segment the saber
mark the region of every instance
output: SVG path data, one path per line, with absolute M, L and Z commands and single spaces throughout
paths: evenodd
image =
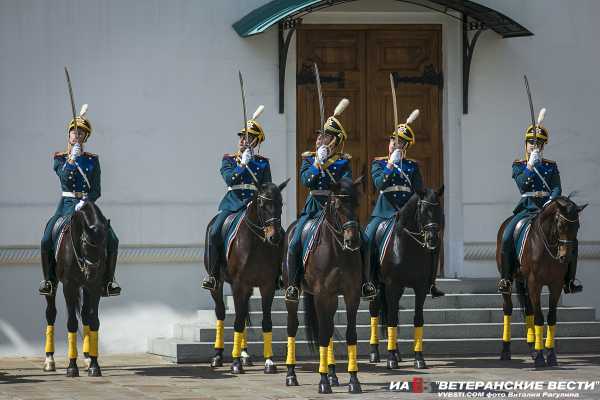
M 318 63 L 314 63 L 314 71 L 317 89 L 318 95 L 319 104 L 320 118 L 320 130 L 324 129 L 325 122 L 324 111 L 324 104 L 321 84 L 319 70 L 317 64 Z
M 244 84 L 243 77 L 241 71 L 237 71 L 239 72 L 239 77 L 241 93 L 242 102 L 243 116 L 243 124 L 245 132 L 245 136 L 246 146 L 249 146 L 248 136 L 247 117 L 246 104 L 245 97 Z
M 392 94 L 393 101 L 394 123 L 394 129 L 395 133 L 394 137 L 395 143 L 395 147 L 398 147 L 398 126 L 399 124 L 398 119 L 397 102 L 395 86 L 394 82 L 393 73 L 390 73 L 390 82 Z
M 532 97 L 528 80 L 526 75 L 524 75 L 524 82 L 528 98 L 530 108 L 530 112 L 532 124 L 533 129 L 535 130 L 536 128 L 535 115 Z

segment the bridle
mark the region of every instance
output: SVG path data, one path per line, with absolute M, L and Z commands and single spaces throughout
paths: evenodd
M 71 243 L 77 264 L 81 272 L 84 273 L 93 267 L 99 268 L 101 257 L 95 262 L 91 262 L 86 258 L 78 254 L 77 248 L 74 239 L 73 231 L 71 227 Z M 83 232 L 80 238 L 79 243 L 81 247 L 85 244 L 86 245 L 94 248 L 98 248 L 102 247 L 98 244 L 95 244 L 87 240 L 87 233 Z
M 334 239 L 343 251 L 347 251 L 354 252 L 360 250 L 361 245 L 360 240 L 360 234 L 358 244 L 356 247 L 350 247 L 343 238 L 344 231 L 354 228 L 358 229 L 359 224 L 357 220 L 349 220 L 342 224 L 340 220 L 340 214 L 337 210 L 334 201 L 330 201 L 328 208 L 330 209 L 334 219 L 334 223 L 330 222 L 326 217 L 323 218 L 325 227 L 331 232 Z M 350 195 L 342 194 L 330 194 L 330 198 L 335 198 L 350 197 Z
M 439 243 L 436 243 L 433 247 L 429 243 L 430 236 L 435 232 L 439 232 L 440 228 L 440 224 L 433 222 L 426 224 L 423 227 L 421 220 L 422 211 L 421 210 L 423 204 L 433 206 L 440 206 L 440 202 L 430 202 L 426 200 L 419 199 L 417 203 L 417 207 L 416 220 L 418 232 L 411 231 L 407 228 L 403 228 L 404 232 L 417 243 L 422 247 L 430 251 L 435 251 L 439 247 Z
M 572 240 L 562 239 L 558 238 L 555 244 L 549 244 L 548 240 L 542 228 L 541 222 L 538 217 L 538 229 L 542 238 L 545 249 L 552 259 L 560 261 L 559 251 L 561 246 L 574 246 L 577 244 L 577 240 Z M 578 218 L 573 220 L 569 219 L 559 212 L 558 210 L 556 216 L 561 219 L 565 221 L 569 224 L 574 224 L 579 222 Z M 558 237 L 557 226 L 558 224 L 554 223 L 552 227 L 551 236 L 556 232 L 556 233 Z M 556 248 L 555 255 L 551 250 L 552 248 Z
M 257 215 L 258 221 L 254 223 L 246 213 L 244 218 L 244 222 L 248 227 L 251 233 L 252 233 L 263 242 L 274 246 L 278 243 L 273 243 L 267 240 L 266 232 L 266 228 L 270 226 L 274 226 L 276 228 L 281 226 L 281 219 L 278 217 L 274 217 L 264 220 L 259 210 L 262 209 L 264 201 L 275 201 L 274 199 L 267 196 L 259 193 L 257 196 L 257 203 L 256 201 L 257 209 Z M 254 203 L 252 201 L 248 203 L 247 210 Z

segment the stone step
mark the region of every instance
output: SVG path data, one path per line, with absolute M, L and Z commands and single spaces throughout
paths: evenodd
M 162 356 L 171 361 L 179 363 L 199 363 L 208 362 L 214 353 L 213 342 L 195 342 L 172 338 L 159 338 L 149 339 L 147 352 Z M 426 358 L 438 355 L 488 355 L 499 354 L 501 347 L 501 342 L 498 337 L 491 338 L 429 339 L 424 341 L 424 354 Z M 600 336 L 590 336 L 588 337 L 561 337 L 556 340 L 556 349 L 560 359 L 560 354 L 579 353 L 600 353 Z M 318 359 L 318 355 L 311 350 L 305 341 L 297 341 L 296 355 L 298 359 Z M 273 341 L 274 359 L 279 365 L 283 365 L 287 343 L 283 341 Z M 412 356 L 412 340 L 404 339 L 398 339 L 399 350 L 406 361 L 410 361 Z M 359 340 L 357 350 L 360 363 L 365 363 L 370 350 L 369 339 Z M 528 349 L 524 338 L 514 337 L 512 343 L 512 350 L 514 354 L 528 354 Z M 256 360 L 261 360 L 263 342 L 249 341 L 249 351 Z M 335 351 L 339 363 L 343 363 L 343 358 L 346 353 L 346 346 L 344 342 L 335 341 Z M 380 364 L 385 369 L 386 340 L 381 340 L 379 347 L 384 362 Z M 229 363 L 232 346 L 232 342 L 225 342 L 225 359 Z M 406 367 L 412 368 L 412 362 L 407 362 Z
M 491 338 L 495 337 L 500 338 L 503 331 L 503 323 L 462 323 L 458 324 L 426 324 L 424 328 L 424 339 Z M 176 324 L 174 328 L 174 338 L 178 339 L 202 342 L 214 341 L 216 329 L 202 327 L 200 324 Z M 556 333 L 557 337 L 564 336 L 572 337 L 587 336 L 600 336 L 600 321 L 592 321 L 590 322 L 559 322 Z M 259 325 L 247 328 L 247 336 L 249 341 L 262 341 L 262 329 Z M 398 331 L 398 339 L 409 339 L 413 337 L 413 324 L 401 324 Z M 287 326 L 272 326 L 273 340 L 283 341 L 287 340 Z M 516 337 L 525 337 L 525 323 L 513 323 L 511 334 Z M 370 325 L 357 325 L 357 338 L 370 338 Z M 233 341 L 233 326 L 227 326 L 224 331 L 224 341 Z M 345 338 L 346 325 L 335 325 L 337 336 Z M 296 336 L 296 340 L 306 340 L 305 326 L 300 326 Z M 379 336 L 384 337 L 382 330 L 378 329 Z
M 498 293 L 481 293 L 475 294 L 449 293 L 442 297 L 435 299 L 428 296 L 425 301 L 425 307 L 430 309 L 465 308 L 475 308 L 502 307 L 502 296 Z M 411 293 L 405 293 L 400 300 L 400 308 L 409 309 L 414 309 L 415 299 L 415 295 Z M 272 311 L 279 311 L 286 310 L 286 305 L 283 296 L 275 296 L 272 306 Z M 261 296 L 252 296 L 250 299 L 250 311 L 262 310 Z M 226 303 L 228 311 L 235 311 L 233 296 L 227 296 Z M 342 296 L 338 296 L 338 310 L 342 310 L 346 308 L 345 303 Z M 542 306 L 548 306 L 549 294 L 542 294 Z M 359 309 L 367 310 L 369 306 L 368 301 L 361 301 Z M 517 306 L 519 303 L 516 295 L 513 295 L 513 306 Z M 299 310 L 304 310 L 304 305 L 303 298 L 300 298 Z
M 503 322 L 503 315 L 502 308 L 497 306 L 494 308 L 468 308 L 424 309 L 424 319 L 426 323 L 434 324 L 437 323 L 479 323 Z M 558 307 L 558 322 L 589 321 L 595 320 L 595 309 L 591 307 Z M 271 315 L 273 324 L 276 325 L 287 325 L 287 311 L 273 311 Z M 409 324 L 413 322 L 414 310 L 410 309 L 404 309 L 399 311 L 399 324 Z M 357 314 L 357 324 L 370 324 L 370 315 L 367 309 L 360 309 Z M 261 326 L 262 316 L 262 311 L 250 311 L 250 318 L 251 324 L 255 326 Z M 347 319 L 345 310 L 338 310 L 335 315 L 334 320 L 334 324 L 345 324 Z M 521 308 L 513 308 L 513 322 L 523 322 Z M 236 318 L 232 313 L 228 312 L 225 319 L 226 326 L 231 326 Z M 301 324 L 304 323 L 304 313 L 300 312 L 298 316 Z M 547 308 L 544 308 L 544 313 L 547 314 Z

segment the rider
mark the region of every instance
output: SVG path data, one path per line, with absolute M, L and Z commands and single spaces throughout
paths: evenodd
M 379 265 L 379 260 L 375 243 L 375 236 L 379 225 L 399 212 L 415 192 L 423 189 L 422 177 L 417 161 L 405 157 L 407 151 L 415 142 L 415 135 L 413 129 L 410 125 L 419 115 L 419 111 L 415 109 L 404 124 L 399 124 L 394 132 L 390 134 L 388 149 L 388 156 L 378 157 L 373 160 L 371 166 L 371 174 L 374 185 L 380 193 L 365 232 L 371 254 L 371 276 L 377 276 Z M 436 267 L 431 278 L 430 293 L 434 299 L 445 294 L 435 286 L 435 279 L 437 272 Z
M 522 160 L 515 160 L 512 165 L 513 177 L 521 194 L 521 199 L 513 212 L 514 216 L 506 226 L 502 236 L 501 251 L 501 278 L 498 284 L 498 291 L 505 294 L 510 294 L 513 268 L 517 263 L 514 242 L 514 231 L 519 221 L 542 211 L 543 207 L 561 195 L 561 185 L 559 172 L 556 162 L 542 158 L 543 149 L 548 140 L 548 131 L 541 123 L 545 114 L 545 109 L 542 109 L 536 125 L 530 125 L 525 132 L 525 138 L 526 158 Z M 575 284 L 575 277 L 577 261 L 577 246 L 574 255 L 569 262 L 568 271 L 565 277 L 564 292 L 569 293 L 582 292 L 582 285 Z
M 67 130 L 68 136 L 67 152 L 54 152 L 53 168 L 59 178 L 61 184 L 62 196 L 55 212 L 46 225 L 41 243 L 41 256 L 44 279 L 40 282 L 39 293 L 46 296 L 54 295 L 58 280 L 56 274 L 56 257 L 53 246 L 52 231 L 59 217 L 69 218 L 83 206 L 85 198 L 94 202 L 101 196 L 100 167 L 98 155 L 82 151 L 83 147 L 93 132 L 91 124 L 85 116 L 88 107 L 86 103 L 82 108 L 79 116 L 69 122 Z M 118 238 L 109 224 L 107 243 L 107 251 L 105 283 L 102 296 L 118 296 L 122 289 L 114 279 L 118 250 Z
M 346 99 L 342 99 L 336 108 L 333 115 L 327 119 L 323 131 L 319 130 L 316 141 L 316 152 L 307 151 L 302 154 L 302 161 L 300 176 L 302 184 L 311 190 L 295 227 L 294 234 L 288 246 L 287 262 L 289 285 L 285 292 L 285 301 L 298 302 L 300 292 L 299 288 L 302 280 L 304 271 L 302 258 L 301 241 L 301 236 L 304 225 L 322 209 L 329 197 L 331 185 L 343 178 L 352 178 L 352 174 L 350 161 L 351 155 L 340 152 L 347 137 L 347 133 L 338 118 L 350 102 Z M 376 293 L 375 286 L 368 279 L 368 268 L 363 267 L 363 282 L 361 291 L 363 297 L 373 297 Z M 361 253 L 365 253 L 361 247 Z
M 221 234 L 222 225 L 228 216 L 245 208 L 250 201 L 260 185 L 271 182 L 271 173 L 269 159 L 254 153 L 254 149 L 264 141 L 265 137 L 263 128 L 256 120 L 265 107 L 260 105 L 251 119 L 247 121 L 246 128 L 242 128 L 238 133 L 238 151 L 233 154 L 225 154 L 222 159 L 220 172 L 227 186 L 227 191 L 218 208 L 219 212 L 208 229 L 207 241 L 208 261 L 206 266 L 208 275 L 202 282 L 202 288 L 213 291 L 218 287 L 219 267 L 223 259 L 223 242 Z

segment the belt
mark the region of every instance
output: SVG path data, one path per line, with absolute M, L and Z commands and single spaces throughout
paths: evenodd
M 258 190 L 256 186 L 252 184 L 238 184 L 240 185 L 235 185 L 228 187 L 228 191 L 237 190 L 251 190 L 256 191 Z
M 523 196 L 520 196 L 524 198 L 527 197 L 532 197 L 541 198 L 550 196 L 550 193 L 545 191 L 536 191 L 532 192 L 527 192 L 521 195 Z
M 412 192 L 411 188 L 407 186 L 401 185 L 394 185 L 396 186 L 391 186 L 381 191 L 380 192 L 380 193 L 395 192 Z
M 315 196 L 328 196 L 332 193 L 331 192 L 330 190 L 311 190 L 310 193 L 310 195 Z
M 83 192 L 62 192 L 62 197 L 76 198 L 80 199 L 87 196 L 87 193 Z

